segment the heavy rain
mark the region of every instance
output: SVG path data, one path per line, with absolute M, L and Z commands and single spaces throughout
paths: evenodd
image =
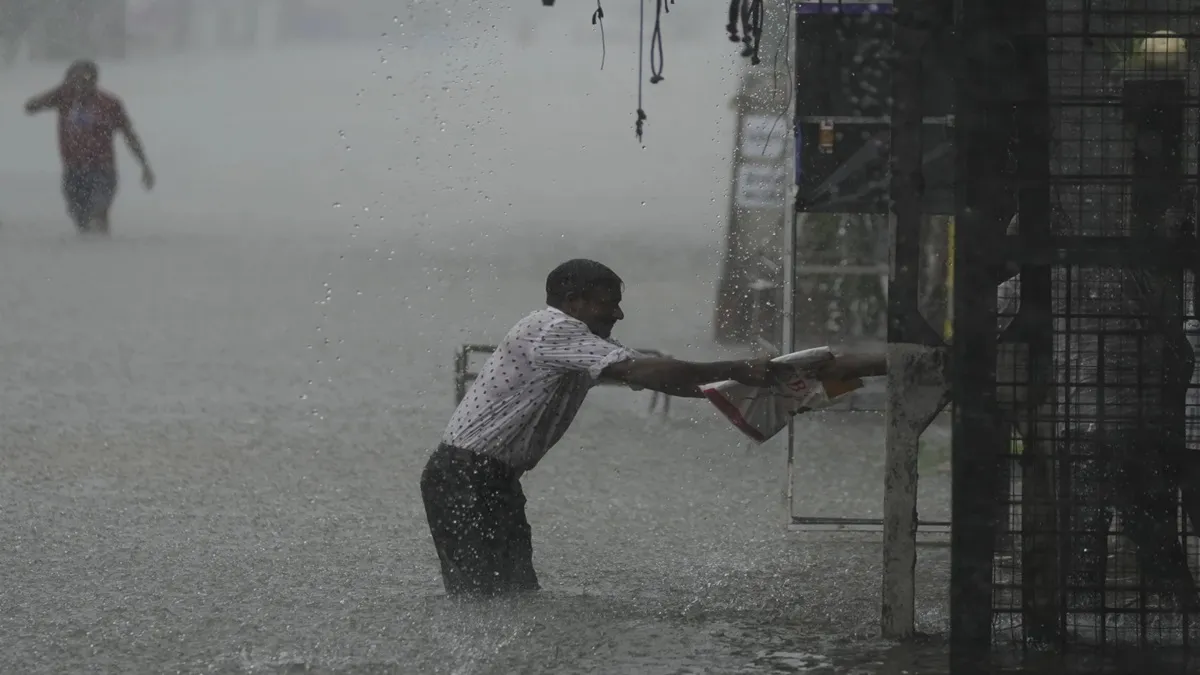
M 788 526 L 798 520 L 881 518 L 885 473 L 883 397 L 878 379 L 845 404 L 795 417 L 794 464 L 789 471 L 786 433 L 754 444 L 707 400 L 672 397 L 668 412 L 650 392 L 597 386 L 562 439 L 522 481 L 541 592 L 510 597 L 460 599 L 446 594 L 421 492 L 420 476 L 455 410 L 464 367 L 477 372 L 484 358 L 456 359 L 462 345 L 496 345 L 521 318 L 546 306 L 546 274 L 568 259 L 589 258 L 611 267 L 624 281 L 620 343 L 692 361 L 738 360 L 763 355 L 755 339 L 726 339 L 719 300 L 732 268 L 751 270 L 778 250 L 731 249 L 732 225 L 782 234 L 777 222 L 754 225 L 737 202 L 739 126 L 748 110 L 769 120 L 767 138 L 790 136 L 791 34 L 764 29 L 755 102 L 746 107 L 748 59 L 725 35 L 726 7 L 679 4 L 662 18 L 663 56 L 651 55 L 655 3 L 592 6 L 519 3 L 256 0 L 0 0 L 0 626 L 0 673 L 238 673 L 589 674 L 791 673 L 862 675 L 947 673 L 950 555 L 945 536 L 917 549 L 914 640 L 899 643 L 880 635 L 882 563 L 880 530 L 829 532 Z M 99 88 L 118 98 L 152 169 L 148 175 L 117 132 L 115 182 L 108 219 L 76 218 L 78 186 L 65 176 L 56 133 L 66 107 L 28 115 L 26 102 L 57 87 L 79 58 L 94 59 Z M 814 330 L 796 336 L 802 348 L 840 342 L 881 349 L 888 255 L 870 221 L 833 224 L 821 249 L 854 239 L 870 271 L 855 286 L 805 288 Z M 943 416 L 921 439 L 919 508 L 922 521 L 950 520 L 950 424 Z M 927 295 L 944 294 L 946 237 L 929 248 Z M 665 79 L 650 84 L 653 57 Z

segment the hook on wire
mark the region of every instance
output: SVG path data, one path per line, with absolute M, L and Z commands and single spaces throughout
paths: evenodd
M 606 58 L 606 42 L 603 22 L 604 14 L 603 9 L 599 0 L 597 0 L 597 9 L 592 13 L 591 22 L 593 26 L 599 25 L 602 47 L 602 57 L 600 70 L 604 69 Z

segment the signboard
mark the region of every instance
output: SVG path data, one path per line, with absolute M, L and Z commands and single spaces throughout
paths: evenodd
M 776 165 L 743 163 L 739 168 L 737 174 L 737 190 L 735 196 L 735 207 L 739 209 L 770 209 L 777 212 L 781 210 L 785 197 L 786 168 Z
M 744 209 L 771 209 L 774 213 L 782 209 L 786 195 L 787 168 L 784 160 L 787 150 L 787 128 L 778 115 L 756 114 L 744 114 L 741 119 L 734 196 L 734 211 Z
M 752 160 L 776 160 L 783 154 L 786 148 L 786 123 L 781 115 L 769 115 L 753 114 L 744 116 L 742 120 L 741 145 L 739 149 L 743 157 Z

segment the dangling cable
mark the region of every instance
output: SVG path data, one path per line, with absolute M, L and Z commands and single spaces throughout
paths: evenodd
M 602 59 L 600 69 L 603 70 L 606 58 L 606 43 L 603 23 L 604 13 L 599 0 L 597 0 L 597 8 L 593 14 L 591 21 L 593 26 L 599 24 L 602 44 Z
M 650 84 L 656 84 L 664 80 L 662 73 L 664 64 L 664 55 L 661 28 L 661 19 L 664 12 L 669 13 L 669 9 L 667 5 L 668 0 L 657 0 L 657 5 L 655 23 L 652 34 L 650 60 L 652 74 L 650 80 Z M 657 65 L 655 65 L 655 55 L 657 51 Z
M 643 124 L 648 119 L 643 109 L 643 72 L 644 58 L 643 54 L 644 42 L 644 26 L 645 0 L 640 0 L 640 4 L 638 66 L 638 105 L 636 113 L 637 115 L 635 126 L 636 134 L 638 141 L 641 142 L 643 137 Z
M 751 17 L 751 8 L 752 0 L 741 0 L 740 7 L 740 18 L 742 26 L 742 36 L 743 48 L 741 54 L 744 58 L 751 56 L 753 52 L 752 41 L 753 29 Z
M 739 15 L 741 4 L 741 0 L 730 0 L 728 15 L 729 20 L 726 27 L 729 40 L 735 43 L 740 42 L 738 27 Z
M 752 65 L 756 65 L 760 64 L 759 51 L 763 29 L 764 17 L 764 7 L 763 0 L 752 0 L 750 9 L 751 21 L 753 28 L 753 44 L 751 58 Z

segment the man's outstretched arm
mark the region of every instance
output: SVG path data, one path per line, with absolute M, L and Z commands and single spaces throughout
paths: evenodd
M 684 361 L 670 358 L 634 358 L 613 363 L 605 368 L 602 375 L 606 379 L 615 380 L 637 388 L 644 388 L 674 396 L 698 398 L 703 396 L 699 389 L 702 385 L 725 380 L 733 380 L 753 386 L 761 386 L 770 382 L 771 374 L 767 359 L 727 361 L 701 363 Z
M 753 385 L 761 385 L 770 382 L 770 372 L 766 359 L 697 363 L 668 358 L 648 357 L 597 336 L 578 321 L 561 321 L 547 328 L 530 346 L 530 356 L 539 366 L 561 372 L 586 372 L 595 380 L 618 381 L 636 388 L 648 389 L 677 396 L 700 397 L 700 385 L 723 380 L 734 380 Z
M 732 380 L 759 386 L 765 383 L 763 378 L 769 379 L 773 376 L 787 378 L 789 373 L 787 364 L 771 364 L 765 360 L 735 361 L 707 363 L 693 363 L 672 359 L 645 358 L 624 361 L 613 364 L 605 369 L 603 377 L 674 396 L 698 398 L 703 397 L 699 387 L 713 382 Z M 815 375 L 823 379 L 846 381 L 862 378 L 887 376 L 887 359 L 885 353 L 847 353 L 834 350 L 835 358 L 821 367 Z
M 58 106 L 60 98 L 60 92 L 58 87 L 42 94 L 36 96 L 28 100 L 25 105 L 25 112 L 32 115 L 41 112 L 54 109 Z

